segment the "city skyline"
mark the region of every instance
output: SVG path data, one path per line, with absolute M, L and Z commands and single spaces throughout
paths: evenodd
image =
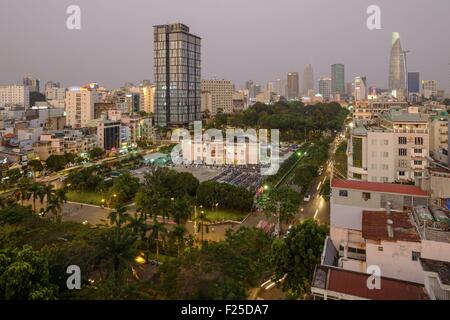
M 163 8 L 156 7 L 154 2 L 130 1 L 128 6 L 102 1 L 91 3 L 82 0 L 78 3 L 82 11 L 82 30 L 70 31 L 65 28 L 67 1 L 39 4 L 26 1 L 3 1 L 0 15 L 2 27 L 0 33 L 2 39 L 7 42 L 0 65 L 2 70 L 0 84 L 20 83 L 23 76 L 30 74 L 41 79 L 41 84 L 48 80 L 60 81 L 65 87 L 95 81 L 107 87 L 117 87 L 128 81 L 137 82 L 143 79 L 154 80 L 153 69 L 152 25 L 179 22 L 187 24 L 203 39 L 202 62 L 202 78 L 208 79 L 216 76 L 240 85 L 250 79 L 262 84 L 280 77 L 291 71 L 301 73 L 305 65 L 312 64 L 316 78 L 331 76 L 329 67 L 335 63 L 345 63 L 347 82 L 359 74 L 366 74 L 370 85 L 384 88 L 388 87 L 390 37 L 392 32 L 401 32 L 403 49 L 412 51 L 408 56 L 408 69 L 421 72 L 422 79 L 437 79 L 440 89 L 449 90 L 448 60 L 450 45 L 437 38 L 426 35 L 449 29 L 450 23 L 445 19 L 439 19 L 440 14 L 448 13 L 449 3 L 437 3 L 424 10 L 424 3 L 405 6 L 405 1 L 397 1 L 395 5 L 385 1 L 378 1 L 382 11 L 382 30 L 369 31 L 366 26 L 368 1 L 349 1 L 338 6 L 327 0 L 299 4 L 295 1 L 282 0 L 286 15 L 279 18 L 272 15 L 270 25 L 250 25 L 247 18 L 249 13 L 264 20 L 271 11 L 259 9 L 252 0 L 242 4 L 242 13 L 232 10 L 234 1 L 220 2 L 216 5 L 203 1 L 187 6 L 179 1 L 173 1 Z M 330 17 L 344 12 L 351 6 L 354 14 L 343 20 L 333 20 L 333 32 L 328 32 Z M 300 6 L 311 14 L 293 23 L 289 16 Z M 271 49 L 261 45 L 266 37 L 280 39 Z M 398 15 L 417 17 L 414 29 L 407 19 L 397 20 Z M 136 15 L 132 20 L 125 19 L 119 24 L 114 23 L 114 18 L 130 15 Z M 38 16 L 30 14 L 44 4 L 47 10 Z M 357 50 L 348 39 L 358 39 L 357 46 L 367 50 Z M 17 15 L 18 19 L 9 22 L 5 16 Z M 318 26 L 316 17 L 321 17 L 325 23 Z M 22 12 L 23 3 L 28 4 L 29 10 Z M 13 39 L 19 36 L 24 40 L 20 44 Z M 320 10 L 327 6 L 333 6 L 334 10 Z M 284 47 L 282 60 L 278 46 Z M 200 18 L 196 14 L 200 7 L 203 13 Z M 222 17 L 233 17 L 231 23 Z M 222 18 L 221 23 L 215 23 L 218 16 Z M 103 11 L 102 17 L 97 15 L 97 11 Z M 436 46 L 441 50 L 429 50 Z M 132 41 L 137 37 L 143 41 Z M 292 37 L 302 41 L 291 41 Z M 347 46 L 340 45 L 349 42 Z

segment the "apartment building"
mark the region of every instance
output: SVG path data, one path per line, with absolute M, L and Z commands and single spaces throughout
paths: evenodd
M 26 109 L 30 107 L 30 101 L 29 99 L 30 95 L 30 91 L 28 86 L 18 85 L 10 85 L 6 86 L 0 86 L 0 107 L 11 106 L 18 106 L 23 107 Z
M 313 282 L 312 293 L 321 299 L 350 299 L 354 298 L 367 299 L 450 299 L 450 212 L 444 208 L 428 204 L 428 193 L 419 188 L 412 186 L 333 179 L 331 183 L 332 190 L 331 205 L 330 237 L 326 240 L 320 266 L 317 266 Z M 381 273 L 381 288 L 370 290 L 353 290 L 357 287 L 367 284 L 372 268 L 378 269 Z M 399 286 L 403 287 L 404 291 L 398 291 L 394 294 L 389 290 Z M 342 285 L 351 278 L 355 280 L 350 284 Z M 324 275 L 335 278 L 325 280 Z M 395 287 L 388 285 L 390 281 Z
M 108 151 L 116 150 L 120 149 L 121 145 L 121 122 L 112 120 L 103 120 L 98 122 L 97 129 L 97 145 L 98 147 Z
M 406 102 L 382 101 L 370 100 L 368 101 L 358 101 L 354 107 L 353 118 L 355 122 L 366 123 L 372 122 L 373 120 L 377 119 L 379 115 L 385 112 L 388 112 L 391 108 L 395 107 L 406 108 L 409 104 Z
M 212 103 L 210 113 L 213 116 L 219 113 L 229 114 L 233 113 L 233 85 L 231 81 L 225 80 L 202 80 L 201 85 L 201 92 L 209 92 L 211 95 Z
M 448 151 L 448 146 L 449 142 L 448 137 L 449 133 L 448 129 L 449 115 L 447 111 L 441 111 L 436 115 L 431 117 L 430 126 L 430 151 L 433 153 L 444 149 Z
M 348 178 L 358 180 L 376 182 L 415 182 L 419 183 L 424 179 L 429 155 L 429 127 L 428 116 L 420 113 L 417 107 L 410 107 L 406 109 L 398 108 L 392 108 L 387 112 L 382 113 L 377 124 L 367 125 L 357 124 L 352 132 L 347 151 L 348 157 Z
M 155 112 L 155 98 L 156 86 L 154 85 L 146 85 L 148 86 L 144 86 L 140 87 L 140 111 L 143 111 L 149 114 Z
M 88 126 L 89 122 L 95 118 L 95 103 L 99 102 L 100 98 L 98 94 L 95 89 L 85 88 L 73 87 L 66 93 L 65 104 L 66 109 L 67 125 L 73 128 L 80 128 Z

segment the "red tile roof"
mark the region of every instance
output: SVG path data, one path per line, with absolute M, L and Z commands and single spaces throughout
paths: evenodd
M 381 289 L 370 290 L 367 286 L 367 280 L 370 275 L 336 268 L 329 268 L 328 290 L 346 294 L 357 297 L 374 300 L 429 300 L 424 288 L 422 285 L 399 280 L 381 277 Z
M 409 185 L 394 184 L 388 183 L 381 183 L 361 181 L 347 180 L 338 179 L 334 178 L 332 182 L 331 186 L 335 188 L 352 189 L 384 193 L 392 193 L 409 195 L 418 196 L 428 196 L 427 192 L 424 191 L 418 187 Z
M 409 214 L 402 212 L 392 212 L 388 215 L 386 211 L 363 211 L 362 224 L 362 235 L 364 239 L 378 241 L 382 240 L 387 241 L 397 241 L 420 242 L 420 237 L 414 224 L 413 223 Z M 391 239 L 388 234 L 388 227 L 387 220 L 389 219 L 393 222 L 392 226 L 393 230 L 393 236 Z

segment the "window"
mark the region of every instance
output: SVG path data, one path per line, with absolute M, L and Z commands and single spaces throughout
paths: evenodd
M 399 167 L 402 168 L 407 168 L 408 166 L 408 161 L 406 160 L 399 160 Z
M 381 154 L 383 158 L 388 158 L 389 157 L 389 153 L 387 152 L 382 152 Z
M 342 197 L 348 197 L 348 190 L 339 190 L 339 196 Z
M 374 151 L 372 153 L 372 158 L 376 158 L 377 157 L 377 153 L 378 152 Z
M 419 260 L 421 256 L 420 252 L 412 251 L 412 261 L 417 261 Z
M 381 181 L 384 183 L 388 183 L 389 182 L 389 178 L 387 177 L 381 177 Z
M 389 170 L 389 165 L 385 164 L 382 165 L 382 170 Z
M 414 165 L 422 165 L 423 161 L 421 160 L 414 160 Z
M 363 200 L 367 201 L 371 199 L 371 194 L 369 193 L 363 192 L 362 195 Z
M 399 176 L 404 177 L 405 175 L 405 171 L 400 171 L 398 172 Z
M 414 176 L 417 177 L 422 177 L 422 172 L 414 172 Z
M 385 145 L 385 146 L 389 145 L 389 140 L 383 140 L 383 145 Z
M 381 246 L 379 246 L 378 249 L 379 252 L 382 252 L 383 251 L 383 247 Z
M 408 144 L 407 143 L 407 137 L 400 137 L 398 138 L 399 142 L 398 143 L 402 145 Z
M 371 167 L 371 169 L 376 170 L 377 168 L 377 164 L 372 164 Z
M 398 150 L 399 152 L 399 156 L 406 156 L 407 154 L 407 149 L 402 148 Z
M 362 175 L 361 174 L 353 173 L 353 178 L 357 180 L 361 180 L 362 179 Z
M 415 137 L 415 145 L 423 145 L 424 140 L 423 139 L 422 137 Z
M 377 140 L 376 139 L 372 139 L 371 142 L 372 145 L 377 145 Z
M 422 149 L 416 149 L 415 147 L 414 152 L 414 153 L 418 154 L 422 153 Z

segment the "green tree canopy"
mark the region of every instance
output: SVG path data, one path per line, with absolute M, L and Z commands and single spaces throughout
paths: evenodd
M 283 284 L 283 289 L 291 292 L 299 297 L 309 292 L 310 285 L 314 270 L 316 264 L 320 263 L 320 259 L 327 232 L 326 228 L 317 224 L 314 220 L 306 220 L 303 223 L 292 228 L 290 233 L 282 240 L 276 240 L 273 245 L 271 259 L 275 272 L 275 279 L 278 280 L 285 277 Z

